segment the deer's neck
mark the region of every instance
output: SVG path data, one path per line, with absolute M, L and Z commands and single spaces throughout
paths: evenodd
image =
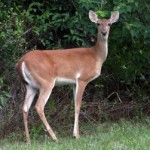
M 102 63 L 106 60 L 108 53 L 108 39 L 102 39 L 98 36 L 96 44 L 94 48 L 95 49 L 96 55 L 97 60 L 102 62 Z

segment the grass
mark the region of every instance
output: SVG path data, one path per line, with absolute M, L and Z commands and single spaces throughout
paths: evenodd
M 22 141 L 22 136 L 18 134 L 19 135 L 15 134 L 12 133 L 12 135 L 0 141 L 0 150 L 149 150 L 150 148 L 150 119 L 145 120 L 147 121 L 141 122 L 130 122 L 123 120 L 117 123 L 105 123 L 97 125 L 93 124 L 81 124 L 81 130 L 80 128 L 81 133 L 81 137 L 77 140 L 71 137 L 69 129 L 65 130 L 60 130 L 57 134 L 59 140 L 57 143 L 52 141 L 45 135 L 35 135 L 32 139 L 32 144 L 30 145 L 26 145 L 26 143 Z

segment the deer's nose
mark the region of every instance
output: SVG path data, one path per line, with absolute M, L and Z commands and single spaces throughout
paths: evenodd
M 106 36 L 107 32 L 105 31 L 101 31 L 101 34 L 104 36 Z

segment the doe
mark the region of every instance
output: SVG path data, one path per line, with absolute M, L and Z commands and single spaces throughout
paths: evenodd
M 21 80 L 26 90 L 25 96 L 25 100 L 22 109 L 27 143 L 30 143 L 30 139 L 27 118 L 28 120 L 28 114 L 30 107 L 37 92 L 38 89 L 39 95 L 37 101 L 35 105 L 36 110 L 39 116 L 53 140 L 57 140 L 56 136 L 49 124 L 45 116 L 44 111 L 44 107 L 48 100 L 53 89 L 55 85 L 62 84 L 73 84 L 74 90 L 73 88 L 74 93 L 75 113 L 73 136 L 78 139 L 80 135 L 79 132 L 79 115 L 83 93 L 87 84 L 91 81 L 98 77 L 101 73 L 101 69 L 103 64 L 106 59 L 108 52 L 108 38 L 110 29 L 110 25 L 118 20 L 119 16 L 119 11 L 112 13 L 110 19 L 99 19 L 94 11 L 89 11 L 89 19 L 93 22 L 97 24 L 98 29 L 97 40 L 96 45 L 90 48 L 76 48 L 64 50 L 60 49 L 58 50 L 37 50 L 31 51 L 25 54 L 19 61 L 17 66 L 17 70 Z

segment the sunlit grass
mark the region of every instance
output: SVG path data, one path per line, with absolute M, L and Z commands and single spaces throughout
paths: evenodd
M 30 145 L 26 145 L 26 143 L 22 141 L 22 137 L 19 135 L 12 134 L 11 136 L 0 141 L 0 150 L 149 150 L 150 148 L 150 120 L 149 120 L 142 122 L 129 122 L 124 120 L 117 123 L 105 123 L 97 125 L 93 124 L 81 124 L 81 137 L 77 140 L 71 137 L 71 133 L 65 131 L 65 130 L 57 132 L 57 137 L 58 135 L 59 140 L 58 142 L 54 142 L 45 135 L 41 135 L 33 137 L 32 138 L 32 144 Z

